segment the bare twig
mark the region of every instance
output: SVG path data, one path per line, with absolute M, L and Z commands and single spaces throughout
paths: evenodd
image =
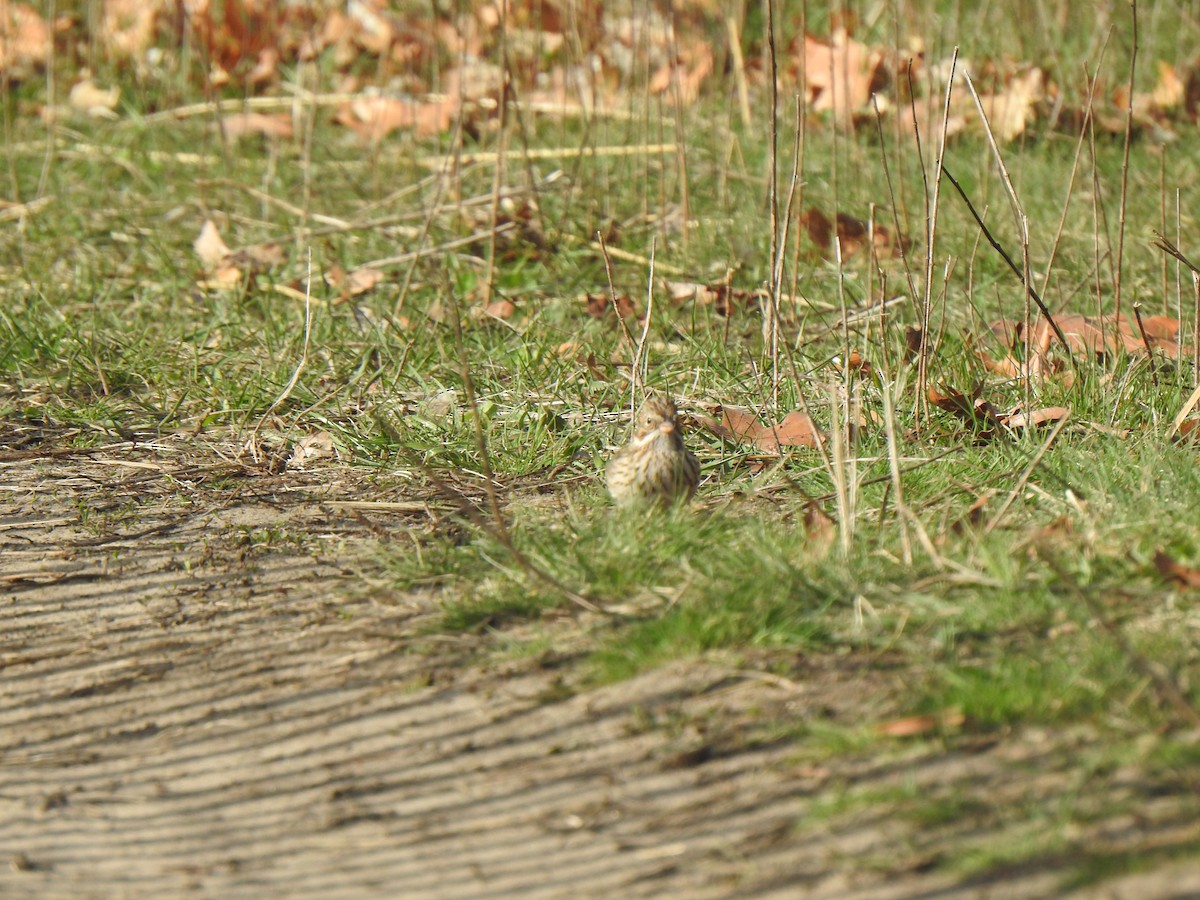
M 1154 360 L 1153 351 L 1144 326 L 1141 314 L 1141 303 L 1135 302 L 1132 306 L 1137 326 L 1146 352 L 1152 380 L 1155 387 L 1158 388 L 1157 368 Z
M 613 271 L 610 256 L 610 251 L 601 233 L 597 232 L 597 240 L 604 261 L 610 296 L 610 300 L 629 353 L 631 361 L 635 358 L 637 345 L 629 329 L 621 310 L 613 278 Z M 633 377 L 636 379 L 636 371 Z
M 1155 232 L 1155 240 L 1152 245 L 1171 256 L 1188 268 L 1191 272 L 1194 290 L 1193 317 L 1193 374 L 1194 384 L 1200 386 L 1200 269 L 1185 256 L 1173 243 L 1160 233 Z
M 447 295 L 464 392 L 471 419 L 483 477 L 483 484 L 491 514 L 490 532 L 505 548 L 517 565 L 529 575 L 557 590 L 577 606 L 592 612 L 604 612 L 599 602 L 572 589 L 535 564 L 515 545 L 504 514 L 497 489 L 481 413 L 478 406 L 474 383 L 463 337 L 462 318 L 457 297 L 447 288 Z M 428 473 L 432 468 L 425 466 Z
M 1056 424 L 1047 438 L 1021 475 L 1001 506 L 984 530 L 985 535 L 991 533 L 1000 523 L 1009 509 L 1024 489 L 1037 466 L 1070 419 L 1070 410 Z
M 253 447 L 254 440 L 263 425 L 271 414 L 288 398 L 298 382 L 300 376 L 307 362 L 307 357 L 311 334 L 312 318 L 311 288 L 312 276 L 312 256 L 310 247 L 308 251 L 308 262 L 305 292 L 305 316 L 302 348 L 300 357 L 289 381 L 284 389 L 263 414 L 252 431 L 250 439 L 247 444 Z
M 767 59 L 769 79 L 768 150 L 768 211 L 771 243 L 770 254 L 770 270 L 772 274 L 768 302 L 763 305 L 763 341 L 771 362 L 772 402 L 778 407 L 779 371 L 779 289 L 774 276 L 780 267 L 779 261 L 783 251 L 779 244 L 779 210 L 777 160 L 778 94 L 777 61 L 775 37 L 775 0 L 764 0 L 767 37 Z
M 1130 0 L 1132 20 L 1132 47 L 1131 51 L 1124 139 L 1120 203 L 1118 215 L 1118 227 L 1116 261 L 1115 296 L 1115 315 L 1119 321 L 1122 305 L 1122 289 L 1123 253 L 1126 229 L 1126 218 L 1130 154 L 1132 139 L 1134 91 L 1136 66 L 1139 44 L 1137 8 L 1137 0 Z
M 1108 618 L 1108 614 L 1094 592 L 1080 587 L 1073 576 L 1067 572 L 1061 562 L 1051 550 L 1043 546 L 1038 548 L 1038 554 L 1052 569 L 1062 585 L 1084 606 L 1092 619 L 1102 627 L 1132 666 L 1153 684 L 1161 702 L 1172 708 L 1185 725 L 1192 728 L 1200 726 L 1200 713 L 1188 698 L 1177 678 L 1166 666 L 1149 658 L 1135 647 L 1121 628 Z
M 933 299 L 933 278 L 940 193 L 941 176 L 945 171 L 944 160 L 953 84 L 957 66 L 958 46 L 953 51 L 944 97 L 941 131 L 935 166 L 935 172 L 931 194 L 927 194 L 927 221 L 925 283 L 921 309 L 921 329 L 918 365 L 917 402 L 923 410 L 927 410 L 927 390 L 929 358 L 932 351 L 929 329 Z
M 1077 365 L 1065 336 L 1039 294 L 1027 280 L 1023 271 L 1013 260 L 993 235 L 975 208 L 968 195 L 951 173 L 943 165 L 943 172 L 966 205 L 969 211 L 991 246 L 996 250 L 1025 287 L 1030 297 L 1036 304 L 1057 338 L 1066 349 L 1073 366 Z
M 750 107 L 748 86 L 741 46 L 740 26 L 736 18 L 729 15 L 726 19 L 726 25 L 740 113 L 743 126 L 749 128 L 752 124 L 752 116 Z

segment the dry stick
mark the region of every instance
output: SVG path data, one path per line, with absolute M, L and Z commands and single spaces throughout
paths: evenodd
M 892 489 L 895 495 L 895 502 L 902 554 L 902 560 L 907 566 L 912 564 L 912 549 L 908 532 L 906 515 L 907 509 L 904 499 L 896 433 L 896 425 L 891 383 L 886 374 L 880 373 L 880 384 L 888 455 L 889 471 Z
M 647 307 L 642 330 L 635 351 L 632 364 L 633 379 L 632 384 L 634 399 L 638 397 L 638 387 L 640 383 L 644 388 L 648 362 L 648 357 L 643 356 L 652 319 L 654 288 L 654 262 L 656 246 L 656 237 L 651 237 L 650 265 L 647 284 Z M 631 404 L 631 410 L 636 404 Z
M 766 19 L 769 84 L 768 198 L 768 207 L 771 240 L 770 257 L 770 270 L 772 274 L 768 303 L 763 306 L 763 339 L 771 360 L 772 402 L 774 407 L 778 409 L 779 393 L 779 298 L 774 276 L 779 267 L 779 258 L 782 252 L 778 242 L 779 230 L 777 170 L 777 138 L 778 88 L 774 17 L 775 0 L 763 0 L 766 10 Z
M 630 145 L 530 148 L 525 152 L 529 161 L 562 159 L 581 160 L 598 157 L 649 156 L 673 154 L 677 153 L 677 142 L 660 143 L 629 146 Z M 442 168 L 448 161 L 456 161 L 463 166 L 493 164 L 499 162 L 499 154 L 494 150 L 461 154 L 457 157 L 447 154 L 424 157 L 415 160 L 416 164 L 431 169 Z
M 507 51 L 507 4 L 501 3 L 500 8 L 499 31 L 500 35 L 499 50 L 501 65 L 500 107 L 499 111 L 498 160 L 493 175 L 491 217 L 490 224 L 491 236 L 489 242 L 486 273 L 484 277 L 482 305 L 486 308 L 492 301 L 494 286 L 497 245 L 496 225 L 499 219 L 500 195 L 506 168 L 506 156 L 508 137 L 508 103 L 510 75 Z
M 1023 322 L 1026 339 L 1024 343 L 1024 376 L 1023 381 L 1025 408 L 1029 410 L 1031 385 L 1029 375 L 1031 370 L 1033 347 L 1029 300 L 1033 293 L 1029 269 L 1029 236 L 1028 219 L 1013 186 L 981 101 L 969 73 L 964 73 L 965 80 L 984 128 L 986 137 L 1000 171 L 1003 183 L 1011 203 L 1020 236 L 1022 257 L 1022 268 L 1018 274 L 1022 284 L 1026 286 L 1023 308 Z
M 1107 224 L 1102 204 L 1100 180 L 1099 179 L 1094 116 L 1088 116 L 1083 125 L 1087 129 L 1091 164 L 1091 190 L 1093 229 L 1093 253 L 1095 280 L 1094 291 L 1097 321 L 1102 321 L 1104 316 L 1102 274 L 1101 231 L 1102 218 L 1104 222 L 1104 236 L 1108 245 L 1106 256 L 1112 253 L 1111 241 L 1108 241 Z M 1089 95 L 1095 93 L 1095 82 L 1088 82 Z
M 305 295 L 305 317 L 302 350 L 296 367 L 288 383 L 282 392 L 272 403 L 264 413 L 252 431 L 247 443 L 254 454 L 253 443 L 259 431 L 270 415 L 287 399 L 298 382 L 300 376 L 306 364 L 311 333 L 312 317 L 311 289 L 312 275 L 312 256 L 310 247 L 308 251 L 308 262 Z
M 46 122 L 46 143 L 42 166 L 34 198 L 39 198 L 45 195 L 57 143 L 58 115 L 50 115 Z M 49 44 L 46 71 L 46 86 L 48 102 L 53 104 L 56 93 L 56 62 L 55 41 L 51 40 Z M 54 22 L 57 17 L 56 10 L 56 0 L 50 0 L 47 21 Z M 10 38 L 6 32 L 0 40 L 0 45 L 8 43 Z M 4 13 L 6 18 L 12 15 L 6 3 Z M 0 56 L 4 48 L 0 46 Z
M 1161 700 L 1173 707 L 1177 714 L 1192 728 L 1200 726 L 1200 713 L 1190 701 L 1176 678 L 1166 666 L 1148 658 L 1134 647 L 1122 629 L 1109 619 L 1105 610 L 1092 592 L 1080 588 L 1071 574 L 1067 572 L 1055 554 L 1044 546 L 1039 546 L 1037 550 L 1039 556 L 1044 559 L 1064 586 L 1085 606 L 1092 617 L 1109 635 L 1118 648 L 1135 668 L 1155 686 Z
M 803 123 L 805 119 L 801 96 L 796 94 L 796 122 L 793 150 L 793 166 L 779 240 L 779 251 L 773 263 L 775 267 L 772 271 L 772 289 L 769 293 L 769 297 L 774 298 L 773 318 L 776 323 L 776 334 L 781 317 L 780 306 L 785 264 L 785 252 L 789 237 L 795 201 L 799 192 L 804 143 L 802 137 L 804 130 Z M 778 406 L 777 384 L 773 403 Z M 791 300 L 795 311 L 795 294 L 793 290 Z M 778 346 L 775 346 L 775 358 L 778 359 Z
M 680 216 L 681 223 L 680 242 L 685 252 L 689 246 L 691 229 L 691 209 L 687 157 L 687 139 L 682 139 L 677 142 L 676 162 L 678 169 Z M 686 135 L 683 117 L 683 100 L 679 74 L 683 66 L 675 65 L 671 67 L 670 87 L 676 136 Z M 671 26 L 668 37 L 673 60 L 679 60 L 679 55 L 676 37 L 678 33 L 675 6 L 670 5 Z
M 1114 328 L 1119 328 L 1122 299 L 1122 277 L 1126 219 L 1129 166 L 1132 138 L 1134 90 L 1134 82 L 1138 52 L 1138 21 L 1136 0 L 1130 0 L 1132 20 L 1132 45 L 1130 63 L 1123 156 L 1120 207 L 1118 215 L 1118 225 L 1115 290 L 1115 321 Z
M 1044 277 L 1042 281 L 1041 292 L 1043 296 L 1047 295 L 1056 259 L 1065 227 L 1066 220 L 1070 206 L 1073 189 L 1093 107 L 1094 91 L 1089 90 L 1088 99 L 1083 112 L 1083 122 L 1076 146 L 1061 216 L 1051 246 Z M 1097 65 L 1096 72 L 1103 61 L 1104 50 L 1108 46 L 1106 42 Z M 1085 80 L 1091 84 L 1085 68 Z
M 880 156 L 882 163 L 891 207 L 893 227 L 897 236 L 903 233 L 900 223 L 896 193 L 886 153 L 886 144 L 882 127 L 882 114 L 878 105 L 877 95 L 873 94 L 871 98 L 875 113 L 875 118 L 880 144 Z M 899 247 L 902 263 L 911 297 L 916 298 L 917 290 L 911 266 L 905 241 L 897 239 L 896 246 Z
M 1144 346 L 1147 354 L 1147 358 L 1153 383 L 1156 388 L 1159 386 L 1157 375 L 1157 368 L 1154 360 L 1152 348 L 1146 332 L 1144 326 L 1141 314 L 1141 303 L 1135 302 L 1132 306 L 1137 326 Z
M 927 180 L 927 202 L 926 265 L 924 291 L 921 310 L 921 332 L 918 363 L 917 413 L 928 412 L 927 388 L 929 360 L 932 349 L 929 338 L 929 323 L 933 299 L 933 275 L 940 193 L 941 176 L 944 171 L 944 158 L 950 112 L 950 104 L 959 48 L 955 46 L 952 56 L 944 97 L 941 131 L 936 160 L 936 166 L 931 197 L 929 193 Z M 922 168 L 924 173 L 924 161 L 922 157 Z
M 1183 322 L 1183 307 L 1182 292 L 1181 269 L 1180 264 L 1177 260 L 1175 268 L 1176 320 Z M 1175 194 L 1175 218 L 1176 244 L 1182 243 L 1181 228 L 1181 189 L 1177 188 Z M 1196 348 L 1200 353 L 1200 341 Z
M 1174 244 L 1159 233 L 1155 232 L 1155 239 L 1153 246 L 1170 255 L 1189 269 L 1192 276 L 1194 291 L 1193 316 L 1193 372 L 1194 384 L 1200 386 L 1200 269 L 1187 258 Z
M 1160 177 L 1159 181 L 1160 193 L 1160 221 L 1159 225 L 1160 233 L 1166 234 L 1167 228 L 1166 179 L 1166 166 L 1165 161 L 1168 147 L 1164 144 L 1160 152 Z M 1161 272 L 1161 290 L 1163 301 L 1163 315 L 1170 315 L 1169 296 L 1169 261 L 1163 256 Z
M 1050 434 L 1024 471 L 1000 508 L 985 528 L 983 534 L 989 534 L 997 527 L 1019 495 L 1024 489 L 1037 466 L 1070 419 L 1070 410 L 1056 423 Z
M 634 357 L 636 345 L 624 317 L 621 312 L 613 279 L 613 273 L 611 261 L 609 255 L 610 251 L 606 244 L 602 233 L 597 232 L 598 243 L 601 250 L 604 262 L 612 306 L 626 343 L 631 361 Z M 636 382 L 636 370 L 632 377 Z M 636 390 L 633 395 L 636 397 Z
M 992 234 L 976 210 L 967 194 L 950 172 L 943 165 L 943 173 L 961 197 L 985 237 L 1019 279 L 1025 287 L 1030 297 L 1038 307 L 1057 338 L 1066 349 L 1073 366 L 1077 366 L 1066 338 L 1039 294 L 1026 280 L 1022 271 Z
M 485 229 L 465 237 L 454 240 L 435 246 L 391 257 L 382 258 L 361 263 L 357 268 L 387 268 L 406 263 L 412 263 L 426 257 L 443 253 L 476 243 L 489 237 L 490 231 Z M 496 231 L 503 233 L 513 230 L 518 226 L 514 223 L 510 222 L 498 226 Z M 397 313 L 401 306 L 397 306 Z
M 752 124 L 752 118 L 749 100 L 748 86 L 741 46 L 741 40 L 739 24 L 733 16 L 727 16 L 726 21 L 726 26 L 730 49 L 732 66 L 738 98 L 739 108 L 743 126 L 749 129 Z
M 594 612 L 606 612 L 595 598 L 590 598 L 570 588 L 553 576 L 536 565 L 520 550 L 516 547 L 502 510 L 496 485 L 481 413 L 478 407 L 472 374 L 466 351 L 458 299 L 447 285 L 455 343 L 465 395 L 473 426 L 476 446 L 479 453 L 485 491 L 492 516 L 491 531 L 522 570 L 559 591 L 578 607 Z

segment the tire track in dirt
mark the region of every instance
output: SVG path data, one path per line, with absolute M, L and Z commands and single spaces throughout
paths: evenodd
M 11 502 L 0 522 L 0 697 L 0 880 L 0 897 L 124 897 L 769 897 L 1044 896 L 1054 893 L 1057 873 L 1040 869 L 969 887 L 920 865 L 933 852 L 911 821 L 864 819 L 828 828 L 811 819 L 814 802 L 846 790 L 955 783 L 1000 791 L 1014 764 L 1055 773 L 1047 748 L 1035 741 L 972 752 L 806 763 L 791 739 L 760 736 L 755 725 L 802 715 L 818 704 L 862 713 L 862 673 L 831 674 L 787 692 L 710 663 L 679 664 L 612 687 L 563 691 L 570 667 L 542 669 L 536 662 L 475 657 L 478 640 L 431 635 L 422 627 L 436 611 L 431 596 L 390 592 L 373 559 L 380 531 L 425 528 L 420 511 L 358 519 L 330 502 L 387 490 L 353 475 L 264 477 L 212 488 L 184 486 L 160 451 L 142 450 L 129 458 L 163 467 L 159 478 L 128 479 L 83 457 L 4 466 Z M 1185 828 L 1166 807 L 1157 815 L 1166 838 Z M 112 521 L 87 524 L 87 503 L 111 511 Z M 563 620 L 562 645 L 569 650 L 579 625 Z

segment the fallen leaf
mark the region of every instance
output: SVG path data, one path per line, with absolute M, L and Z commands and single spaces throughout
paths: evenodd
M 237 261 L 247 263 L 254 271 L 264 271 L 281 265 L 285 260 L 285 256 L 282 246 L 275 242 L 265 242 L 244 247 L 237 250 L 232 255 Z
M 1070 408 L 1057 406 L 1037 409 L 1028 414 L 1016 411 L 1000 417 L 1004 424 L 1011 428 L 1039 427 L 1043 425 L 1056 423 L 1070 416 Z
M 306 436 L 296 443 L 286 463 L 286 470 L 300 470 L 314 461 L 335 456 L 335 451 L 332 436 L 326 431 L 319 431 Z
M 117 58 L 141 58 L 151 46 L 155 37 L 161 4 L 155 0 L 104 0 L 102 16 L 97 34 L 99 42 L 109 56 Z
M 217 228 L 211 220 L 204 220 L 200 233 L 193 243 L 193 249 L 206 269 L 214 269 L 232 253 L 221 237 Z
M 680 51 L 678 63 L 665 65 L 652 75 L 648 85 L 649 93 L 654 95 L 667 93 L 672 87 L 673 82 L 677 84 L 680 103 L 684 106 L 690 106 L 699 96 L 700 86 L 714 68 L 714 57 L 711 47 L 706 43 L 700 42 L 685 50 Z
M 768 454 L 779 455 L 784 447 L 806 447 L 815 448 L 823 439 L 815 424 L 808 415 L 800 411 L 793 411 L 777 424 L 773 426 L 762 424 L 754 414 L 748 410 L 733 406 L 720 406 L 721 422 L 708 417 L 700 417 L 700 421 L 711 431 L 724 439 L 739 443 L 749 443 Z
M 952 524 L 952 528 L 956 533 L 960 533 L 969 527 L 977 527 L 984 522 L 984 513 L 990 500 L 996 493 L 996 489 L 989 489 L 975 500 L 961 519 Z
M 806 536 L 811 540 L 820 541 L 831 539 L 836 523 L 824 510 L 817 501 L 809 501 L 804 505 L 802 513 L 802 522 Z
M 516 308 L 512 301 L 505 299 L 501 299 L 490 303 L 483 307 L 475 306 L 470 309 L 471 318 L 480 319 L 492 318 L 502 320 L 508 320 L 515 312 Z
M 89 77 L 73 85 L 69 94 L 69 104 L 74 108 L 94 116 L 110 114 L 117 104 L 121 93 L 120 88 L 116 87 L 105 89 L 98 87 Z
M 843 212 L 837 212 L 833 222 L 822 211 L 814 207 L 802 212 L 798 220 L 800 226 L 806 230 L 812 243 L 828 258 L 837 258 L 833 241 L 836 236 L 843 259 L 854 255 L 873 242 L 876 254 L 882 257 L 893 257 L 899 255 L 901 249 L 909 246 L 906 238 L 895 240 L 890 229 L 877 223 L 872 225 Z
M 806 34 L 800 44 L 793 48 L 799 74 L 803 81 L 806 101 L 814 111 L 832 113 L 835 122 L 842 127 L 852 126 L 854 113 L 866 112 L 872 94 L 882 88 L 886 80 L 883 65 L 884 54 L 850 38 L 845 28 L 836 28 L 828 41 Z
M 995 426 L 1003 424 L 999 413 L 991 403 L 981 397 L 982 385 L 978 385 L 970 397 L 953 388 L 938 389 L 930 387 L 927 392 L 928 401 L 939 409 L 951 413 L 967 425 L 980 432 L 980 437 L 989 434 L 988 429 L 981 429 L 981 426 Z
M 253 112 L 245 112 L 231 114 L 223 117 L 222 124 L 225 134 L 231 138 L 238 138 L 250 135 L 262 135 L 273 138 L 290 139 L 293 135 L 293 125 L 291 115 L 284 113 L 270 115 Z
M 52 43 L 51 28 L 33 6 L 23 3 L 13 3 L 3 0 L 0 4 L 0 70 L 16 76 L 27 74 L 33 69 L 44 65 L 48 61 Z
M 1174 439 L 1177 443 L 1187 440 L 1194 441 L 1200 434 L 1197 433 L 1200 428 L 1200 419 L 1193 418 L 1183 420 L 1178 427 Z
M 1148 316 L 1141 320 L 1146 333 L 1144 338 L 1135 323 L 1109 315 L 1098 317 L 1079 315 L 1059 315 L 1054 318 L 1072 352 L 1101 358 L 1120 351 L 1135 356 L 1145 356 L 1148 350 L 1160 353 L 1170 359 L 1179 359 L 1182 349 L 1178 341 L 1180 325 L 1178 320 L 1167 316 Z M 1062 346 L 1045 318 L 1038 320 L 1031 329 L 1032 346 L 1042 353 L 1047 353 L 1053 348 Z M 1023 324 L 1014 320 L 998 320 L 990 325 L 992 333 L 1009 347 L 1013 347 L 1024 338 Z
M 614 305 L 613 300 L 609 294 L 597 292 L 598 293 L 587 293 L 584 298 L 588 315 L 597 320 L 602 320 L 613 313 Z M 617 315 L 622 319 L 627 319 L 637 314 L 637 307 L 633 300 L 626 294 L 620 294 L 616 296 L 615 307 Z
M 385 274 L 380 270 L 371 268 L 361 267 L 351 271 L 345 278 L 341 285 L 342 289 L 338 300 L 344 300 L 367 293 L 372 290 L 382 282 Z
M 335 121 L 352 129 L 364 139 L 377 142 L 395 129 L 412 129 L 417 136 L 434 136 L 449 130 L 459 109 L 457 97 L 433 101 L 423 101 L 377 96 L 361 96 L 343 107 L 335 117 Z
M 979 100 L 994 134 L 1000 141 L 1009 142 L 1023 134 L 1028 124 L 1035 119 L 1036 105 L 1045 96 L 1044 74 L 1039 67 L 1029 67 L 1024 72 L 1012 77 L 1002 92 L 994 94 L 981 94 Z M 974 117 L 969 111 L 966 116 L 969 122 Z
M 907 737 L 959 728 L 965 723 L 966 718 L 961 709 L 953 707 L 932 714 L 911 716 L 876 725 L 875 730 L 877 734 L 893 737 Z
M 1164 579 L 1186 589 L 1200 589 L 1200 569 L 1184 565 L 1178 562 L 1162 550 L 1155 553 L 1154 562 L 1160 574 Z

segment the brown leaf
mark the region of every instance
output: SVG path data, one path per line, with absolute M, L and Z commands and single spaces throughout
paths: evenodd
M 98 40 L 109 56 L 115 58 L 141 58 L 153 43 L 157 29 L 157 21 L 161 4 L 144 0 L 104 0 L 103 11 L 98 31 Z
M 478 318 L 490 318 L 506 320 L 512 317 L 516 309 L 515 305 L 512 301 L 504 299 L 491 302 L 484 307 L 476 307 L 472 309 L 472 313 Z
M 44 65 L 49 58 L 52 40 L 51 28 L 33 6 L 25 3 L 13 3 L 3 0 L 0 4 L 0 70 L 18 76 L 28 74 L 29 70 Z
M 1044 74 L 1039 67 L 1030 67 L 1022 73 L 1010 79 L 1004 91 L 996 94 L 981 95 L 979 99 L 995 136 L 998 140 L 1009 142 L 1020 136 L 1035 117 L 1037 104 L 1045 95 Z M 965 115 L 970 119 L 974 116 L 969 112 Z
M 681 51 L 679 62 L 675 64 L 666 64 L 659 68 L 651 77 L 648 87 L 650 94 L 665 94 L 672 88 L 673 82 L 677 84 L 680 101 L 684 106 L 691 105 L 698 97 L 701 84 L 714 69 L 714 57 L 711 47 L 706 43 L 698 42 L 691 48 Z
M 293 135 L 293 125 L 291 115 L 283 113 L 270 115 L 253 112 L 243 112 L 223 116 L 222 125 L 227 136 L 234 139 L 250 135 L 262 135 L 273 138 L 290 139 Z
M 320 431 L 305 436 L 295 444 L 285 466 L 286 470 L 301 470 L 314 461 L 335 456 L 336 452 L 332 437 L 328 431 Z
M 215 269 L 231 252 L 221 237 L 217 228 L 211 220 L 205 220 L 199 234 L 193 244 L 193 249 L 206 269 Z
M 607 293 L 598 292 L 594 293 L 587 293 L 584 298 L 588 315 L 597 320 L 603 320 L 613 313 L 613 304 L 611 296 Z M 625 294 L 619 294 L 616 299 L 616 310 L 621 319 L 626 319 L 637 314 L 637 307 L 631 298 Z
M 784 447 L 816 447 L 822 440 L 822 436 L 809 416 L 799 411 L 791 412 L 775 426 L 763 425 L 753 413 L 743 408 L 731 406 L 720 406 L 721 422 L 705 418 L 702 422 L 710 431 L 727 440 L 739 443 L 749 443 L 769 454 L 778 455 Z
M 91 79 L 87 78 L 73 85 L 69 94 L 69 104 L 74 108 L 94 116 L 109 114 L 116 106 L 120 97 L 120 88 L 116 87 L 105 89 L 99 87 Z
M 827 41 L 806 34 L 800 44 L 792 49 L 797 57 L 797 69 L 803 73 L 806 102 L 816 111 L 830 111 L 837 125 L 844 127 L 852 126 L 854 113 L 866 111 L 872 94 L 884 85 L 885 75 L 882 65 L 884 54 L 852 39 L 843 28 L 837 28 Z
M 1183 420 L 1179 425 L 1174 438 L 1175 442 L 1181 442 L 1187 440 L 1194 441 L 1200 434 L 1197 433 L 1200 428 L 1200 419 L 1193 418 Z
M 340 299 L 347 299 L 364 294 L 373 289 L 383 281 L 384 273 L 380 270 L 371 268 L 361 267 L 353 270 L 347 275 L 343 289 L 340 295 Z
M 813 540 L 826 540 L 831 539 L 836 522 L 826 513 L 817 501 L 809 501 L 804 505 L 802 515 L 802 522 L 806 536 Z
M 1070 416 L 1070 409 L 1066 407 L 1056 406 L 1037 409 L 1027 415 L 1023 412 L 1016 411 L 1001 417 L 1004 424 L 1011 428 L 1039 427 L 1043 425 L 1056 423 Z
M 1093 317 L 1078 315 L 1059 315 L 1054 318 L 1073 353 L 1102 357 L 1119 352 L 1124 352 L 1134 356 L 1145 356 L 1148 348 L 1171 359 L 1179 359 L 1182 349 L 1178 341 L 1180 325 L 1178 320 L 1167 316 L 1148 316 L 1141 320 L 1147 336 L 1144 340 L 1136 324 L 1112 315 Z M 1050 326 L 1044 319 L 1039 319 L 1032 327 L 1032 346 L 1042 353 L 1047 353 L 1061 345 Z M 992 332 L 1009 346 L 1015 346 L 1024 336 L 1022 323 L 1011 320 L 1000 320 L 990 324 Z
M 434 101 L 420 101 L 378 96 L 362 96 L 343 106 L 335 118 L 336 122 L 351 128 L 365 140 L 377 142 L 395 129 L 412 129 L 417 136 L 431 136 L 440 134 L 449 130 L 459 109 L 456 97 Z
M 1154 563 L 1160 574 L 1165 580 L 1185 589 L 1200 589 L 1200 569 L 1184 565 L 1178 562 L 1162 550 L 1155 553 Z
M 972 428 L 979 429 L 980 425 L 989 425 L 993 426 L 1003 424 L 1000 415 L 992 404 L 981 397 L 982 385 L 979 385 L 970 397 L 952 388 L 944 388 L 945 393 L 933 387 L 928 388 L 927 398 L 935 407 L 951 413 Z
M 901 243 L 907 249 L 907 239 L 895 240 L 890 229 L 877 223 L 873 226 L 846 213 L 838 212 L 833 223 L 821 210 L 814 207 L 802 212 L 798 220 L 800 226 L 806 230 L 812 243 L 828 258 L 836 258 L 833 242 L 835 234 L 840 246 L 843 259 L 855 255 L 873 240 L 876 253 L 881 257 L 889 257 L 898 255 Z
M 970 527 L 977 527 L 983 523 L 985 510 L 990 500 L 997 492 L 993 489 L 986 491 L 975 500 L 961 519 L 953 524 L 952 528 L 959 533 Z
M 933 714 L 912 716 L 894 720 L 876 725 L 875 730 L 877 734 L 893 737 L 907 737 L 959 728 L 965 723 L 966 719 L 960 708 L 951 707 Z

